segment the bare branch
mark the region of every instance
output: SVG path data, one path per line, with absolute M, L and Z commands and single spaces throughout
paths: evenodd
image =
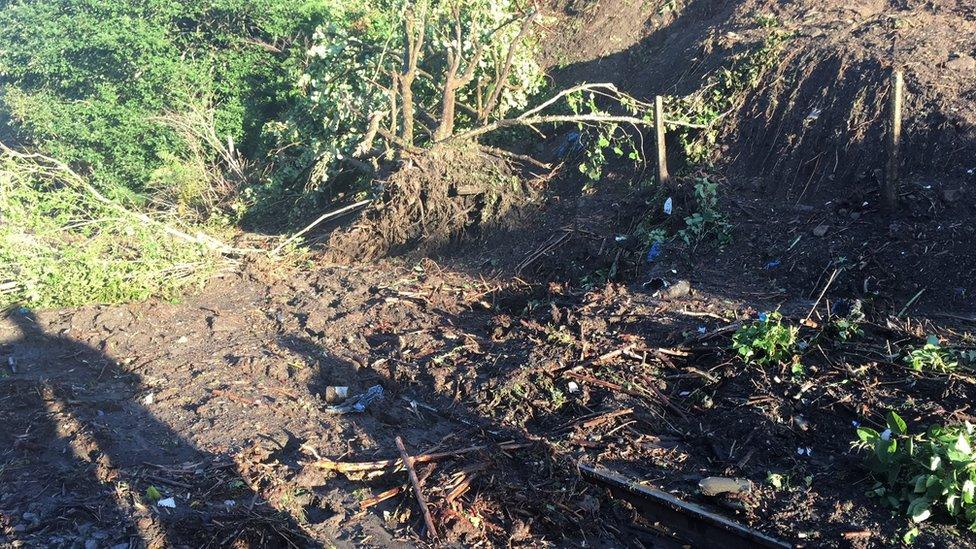
M 496 66 L 496 72 L 495 79 L 491 88 L 492 90 L 481 111 L 479 118 L 479 122 L 483 124 L 485 123 L 497 107 L 501 94 L 507 82 L 517 49 L 538 17 L 539 11 L 535 10 L 524 19 L 518 34 L 509 46 L 505 60 L 500 70 Z

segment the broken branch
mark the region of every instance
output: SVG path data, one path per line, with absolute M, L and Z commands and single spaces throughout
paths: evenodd
M 413 488 L 414 494 L 421 509 L 422 513 L 429 537 L 436 541 L 437 539 L 437 533 L 425 499 L 422 492 L 422 489 L 413 465 L 414 461 L 408 453 L 401 437 L 397 436 L 395 440 L 398 449 L 403 463 Z

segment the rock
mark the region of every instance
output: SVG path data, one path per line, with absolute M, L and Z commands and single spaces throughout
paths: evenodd
M 678 299 L 686 296 L 691 293 L 691 286 L 689 281 L 685 280 L 680 280 L 661 291 L 661 298 L 668 300 Z
M 950 70 L 963 72 L 970 71 L 976 71 L 976 59 L 969 55 L 965 54 L 957 54 L 954 58 L 949 60 L 946 64 L 946 68 Z
M 814 228 L 812 232 L 815 236 L 819 237 L 823 237 L 828 232 L 829 226 L 825 224 L 821 224 Z
M 709 496 L 713 496 L 725 493 L 730 493 L 734 494 L 747 493 L 752 489 L 752 483 L 748 479 L 744 479 L 721 477 L 708 477 L 703 479 L 699 483 L 699 487 L 703 495 Z

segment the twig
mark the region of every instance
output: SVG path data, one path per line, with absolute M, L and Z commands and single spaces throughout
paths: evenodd
M 319 224 L 327 220 L 363 207 L 371 202 L 373 199 L 366 199 L 361 201 L 354 203 L 334 211 L 324 214 L 298 232 L 293 235 L 271 251 L 271 255 L 277 255 L 283 249 Z
M 813 306 L 809 312 L 804 319 L 804 321 L 809 320 L 819 305 L 820 302 L 840 271 L 840 269 L 834 269 L 834 270 L 823 289 L 819 295 Z
M 320 469 L 348 473 L 372 471 L 384 469 L 399 469 L 403 462 L 399 459 L 392 459 L 363 462 L 338 462 L 327 458 L 318 459 L 310 464 Z M 457 457 L 466 454 L 489 449 L 490 445 L 478 445 L 451 451 L 418 455 L 413 457 L 413 464 L 430 462 L 453 457 Z M 499 448 L 503 450 L 512 450 L 526 447 L 530 444 L 524 443 L 507 442 L 499 444 Z
M 416 474 L 413 464 L 413 458 L 408 454 L 401 437 L 397 436 L 395 441 L 414 491 L 415 496 L 419 505 L 420 506 L 429 537 L 436 541 L 437 539 L 437 533 L 425 499 L 422 492 L 421 486 Z
M 917 299 L 927 290 L 927 288 L 923 288 L 910 299 L 900 311 L 897 316 L 899 318 L 903 316 L 910 306 L 914 304 Z
M 626 409 L 617 410 L 606 413 L 587 420 L 584 420 L 576 424 L 586 429 L 589 429 L 603 424 L 617 417 L 630 414 L 633 412 L 633 408 L 624 408 Z
M 378 495 L 361 501 L 360 504 L 360 510 L 364 511 L 370 507 L 380 503 L 396 496 L 403 491 L 403 487 L 398 486 L 383 492 Z

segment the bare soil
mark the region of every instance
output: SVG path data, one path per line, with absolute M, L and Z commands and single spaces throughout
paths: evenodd
M 634 229 L 646 219 L 673 232 L 693 210 L 688 191 L 695 174 L 679 176 L 671 217 L 660 213 L 664 195 L 634 187 L 634 174 L 615 171 L 593 192 L 571 176 L 553 180 L 541 197 L 525 186 L 500 201 L 485 202 L 486 180 L 471 194 L 460 192 L 486 160 L 432 158 L 413 167 L 422 176 L 391 175 L 388 199 L 332 239 L 337 246 L 302 270 L 255 264 L 213 281 L 185 301 L 53 311 L 8 311 L 0 322 L 0 545 L 41 547 L 374 547 L 431 545 L 405 473 L 388 469 L 366 475 L 337 472 L 334 464 L 397 459 L 397 435 L 413 455 L 448 454 L 416 465 L 441 543 L 463 546 L 675 547 L 682 536 L 580 478 L 577 463 L 599 464 L 798 546 L 875 547 L 896 545 L 911 524 L 865 493 L 873 484 L 852 447 L 855 422 L 879 426 L 887 409 L 899 409 L 916 430 L 931 423 L 973 420 L 973 374 L 939 376 L 907 370 L 898 354 L 935 333 L 954 345 L 972 345 L 976 321 L 971 178 L 964 168 L 971 141 L 973 81 L 955 75 L 972 53 L 973 8 L 963 1 L 831 3 L 699 0 L 658 5 L 622 0 L 560 5 L 572 22 L 549 40 L 558 81 L 613 79 L 645 96 L 697 87 L 702 77 L 759 34 L 753 15 L 769 10 L 797 29 L 801 37 L 766 88 L 796 104 L 780 113 L 773 95 L 746 102 L 723 140 L 719 207 L 733 225 L 731 245 L 689 247 L 672 240 L 651 264 Z M 910 151 L 899 211 L 882 214 L 873 169 L 877 137 L 833 138 L 864 86 L 881 84 L 890 60 L 883 50 L 893 34 L 910 74 L 910 112 Z M 805 374 L 744 364 L 728 350 L 733 330 L 762 311 L 780 310 L 795 323 L 808 316 L 823 327 L 835 302 L 857 299 L 866 305 L 865 334 L 849 344 L 825 338 L 804 354 Z M 358 414 L 329 414 L 328 386 L 346 386 L 356 395 L 379 384 L 385 397 Z M 975 538 L 937 515 L 918 538 L 926 546 L 975 547 Z M 740 498 L 702 496 L 697 481 L 708 476 L 746 477 L 754 489 Z M 810 160 L 822 144 L 845 152 L 835 173 Z M 435 196 L 434 224 L 409 200 L 412 192 Z M 812 106 L 822 109 L 824 126 L 802 131 Z M 785 83 L 791 71 L 809 81 L 802 89 Z M 771 153 L 782 162 L 759 161 L 752 150 Z

